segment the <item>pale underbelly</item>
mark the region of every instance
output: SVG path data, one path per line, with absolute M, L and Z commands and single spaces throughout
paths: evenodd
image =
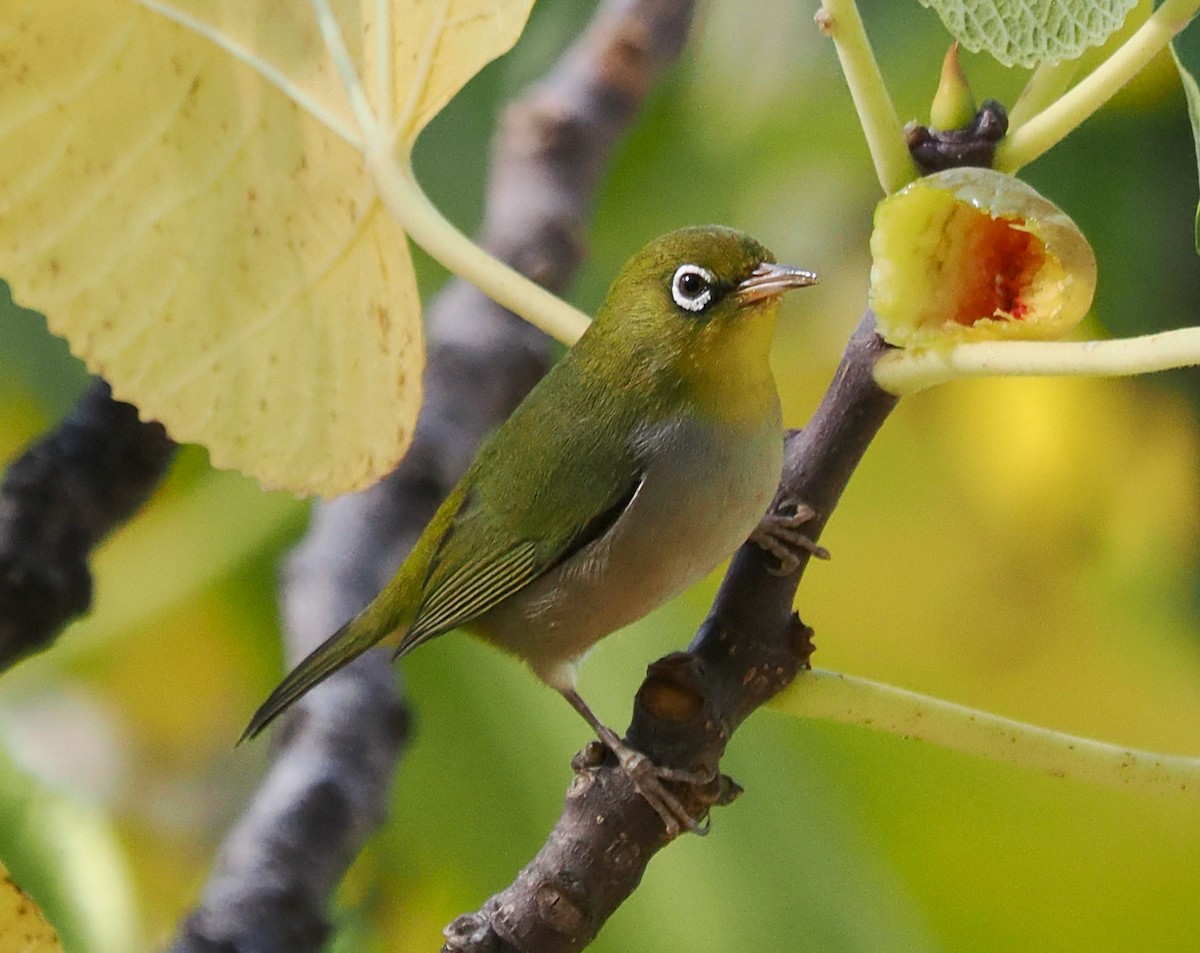
M 722 432 L 714 425 L 676 425 L 653 438 L 660 442 L 636 496 L 608 533 L 471 624 L 474 633 L 526 659 L 539 677 L 558 688 L 574 686 L 575 664 L 600 638 L 639 619 L 710 572 L 743 543 L 767 509 L 777 486 L 782 460 L 782 433 L 774 420 L 751 433 Z

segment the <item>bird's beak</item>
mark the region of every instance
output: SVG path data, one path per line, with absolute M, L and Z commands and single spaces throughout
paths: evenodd
M 754 269 L 749 276 L 736 286 L 735 292 L 741 304 L 749 304 L 769 298 L 777 297 L 790 290 L 815 284 L 818 279 L 815 273 L 785 265 L 763 262 Z

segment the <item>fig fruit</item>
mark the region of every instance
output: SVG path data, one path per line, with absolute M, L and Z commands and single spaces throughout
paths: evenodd
M 956 168 L 926 176 L 881 201 L 876 209 L 871 244 L 870 300 L 880 334 L 891 344 L 902 347 L 992 339 L 1054 339 L 1063 336 L 1087 314 L 1096 284 L 1096 258 L 1085 236 L 1064 212 L 1019 179 L 984 168 Z

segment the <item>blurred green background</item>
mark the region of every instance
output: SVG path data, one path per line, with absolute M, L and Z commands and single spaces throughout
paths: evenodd
M 797 605 L 819 644 L 815 665 L 864 675 L 1055 728 L 1135 747 L 1200 755 L 1199 375 L 1192 370 L 1127 381 L 1010 380 L 955 384 L 904 400 L 872 448 L 823 539 L 835 557 L 810 569 Z M 747 788 L 738 804 L 716 814 L 710 838 L 684 838 L 654 862 L 641 888 L 602 932 L 596 951 L 1194 950 L 1200 933 L 1200 802 L 1195 795 L 1148 796 L 1044 777 L 863 730 L 801 721 L 766 710 L 739 731 L 724 767 Z M 160 946 L 198 894 L 214 851 L 265 767 L 266 744 L 231 747 L 243 724 L 281 672 L 274 587 L 279 560 L 303 530 L 306 506 L 207 466 L 202 451 L 187 448 L 151 506 L 98 552 L 94 614 L 0 680 L 0 848 L 15 871 L 23 861 L 43 890 L 89 898 L 61 927 L 70 949 L 128 950 Z M 869 227 L 879 189 L 832 48 L 812 26 L 816 0 L 709 0 L 681 65 L 653 96 L 599 193 L 588 264 L 571 298 L 590 311 L 621 262 L 651 237 L 685 223 L 720 221 L 754 232 L 783 260 L 819 270 L 823 284 L 788 301 L 775 357 L 789 422 L 802 425 L 823 391 L 866 301 Z M 446 637 L 404 665 L 419 728 L 396 781 L 394 813 L 349 876 L 340 899 L 338 951 L 434 949 L 444 925 L 506 884 L 543 841 L 569 780 L 569 757 L 588 739 L 577 715 L 512 661 L 464 637 Z M 1126 335 L 1198 323 L 1200 270 L 1192 242 L 1197 173 L 1183 96 L 1169 60 L 1161 59 L 1113 103 L 1025 175 L 1076 219 L 1095 244 L 1101 281 L 1086 336 Z M 478 220 L 489 137 L 502 102 L 540 74 L 577 31 L 591 4 L 542 0 L 518 49 L 479 76 L 420 140 L 417 173 L 451 218 L 469 229 Z M 70 406 L 86 376 L 39 318 L 5 305 L 0 324 L 0 461 L 7 461 Z M 606 720 L 623 727 L 645 663 L 689 641 L 717 578 L 596 650 L 585 667 L 581 689 Z M 860 5 L 902 118 L 925 117 L 948 39 L 936 17 L 913 2 L 868 0 Z M 965 56 L 976 95 L 1013 102 L 1026 74 Z M 49 864 L 27 840 L 36 829 L 57 832 L 59 860 Z M 423 289 L 434 293 L 445 273 L 420 258 Z

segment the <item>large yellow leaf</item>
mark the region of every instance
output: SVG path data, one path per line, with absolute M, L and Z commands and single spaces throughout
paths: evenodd
M 36 903 L 11 880 L 5 867 L 0 863 L 0 953 L 61 953 L 62 948 L 53 929 L 46 920 Z
M 410 439 L 419 404 L 423 353 L 419 304 L 404 232 L 379 197 L 380 154 L 401 168 L 420 129 L 480 67 L 516 42 L 533 0 L 314 0 L 311 6 L 295 0 L 5 0 L 0 6 L 0 272 L 20 304 L 41 311 L 89 367 L 178 439 L 206 445 L 216 465 L 241 469 L 269 486 L 330 495 L 369 485 L 397 462 Z

